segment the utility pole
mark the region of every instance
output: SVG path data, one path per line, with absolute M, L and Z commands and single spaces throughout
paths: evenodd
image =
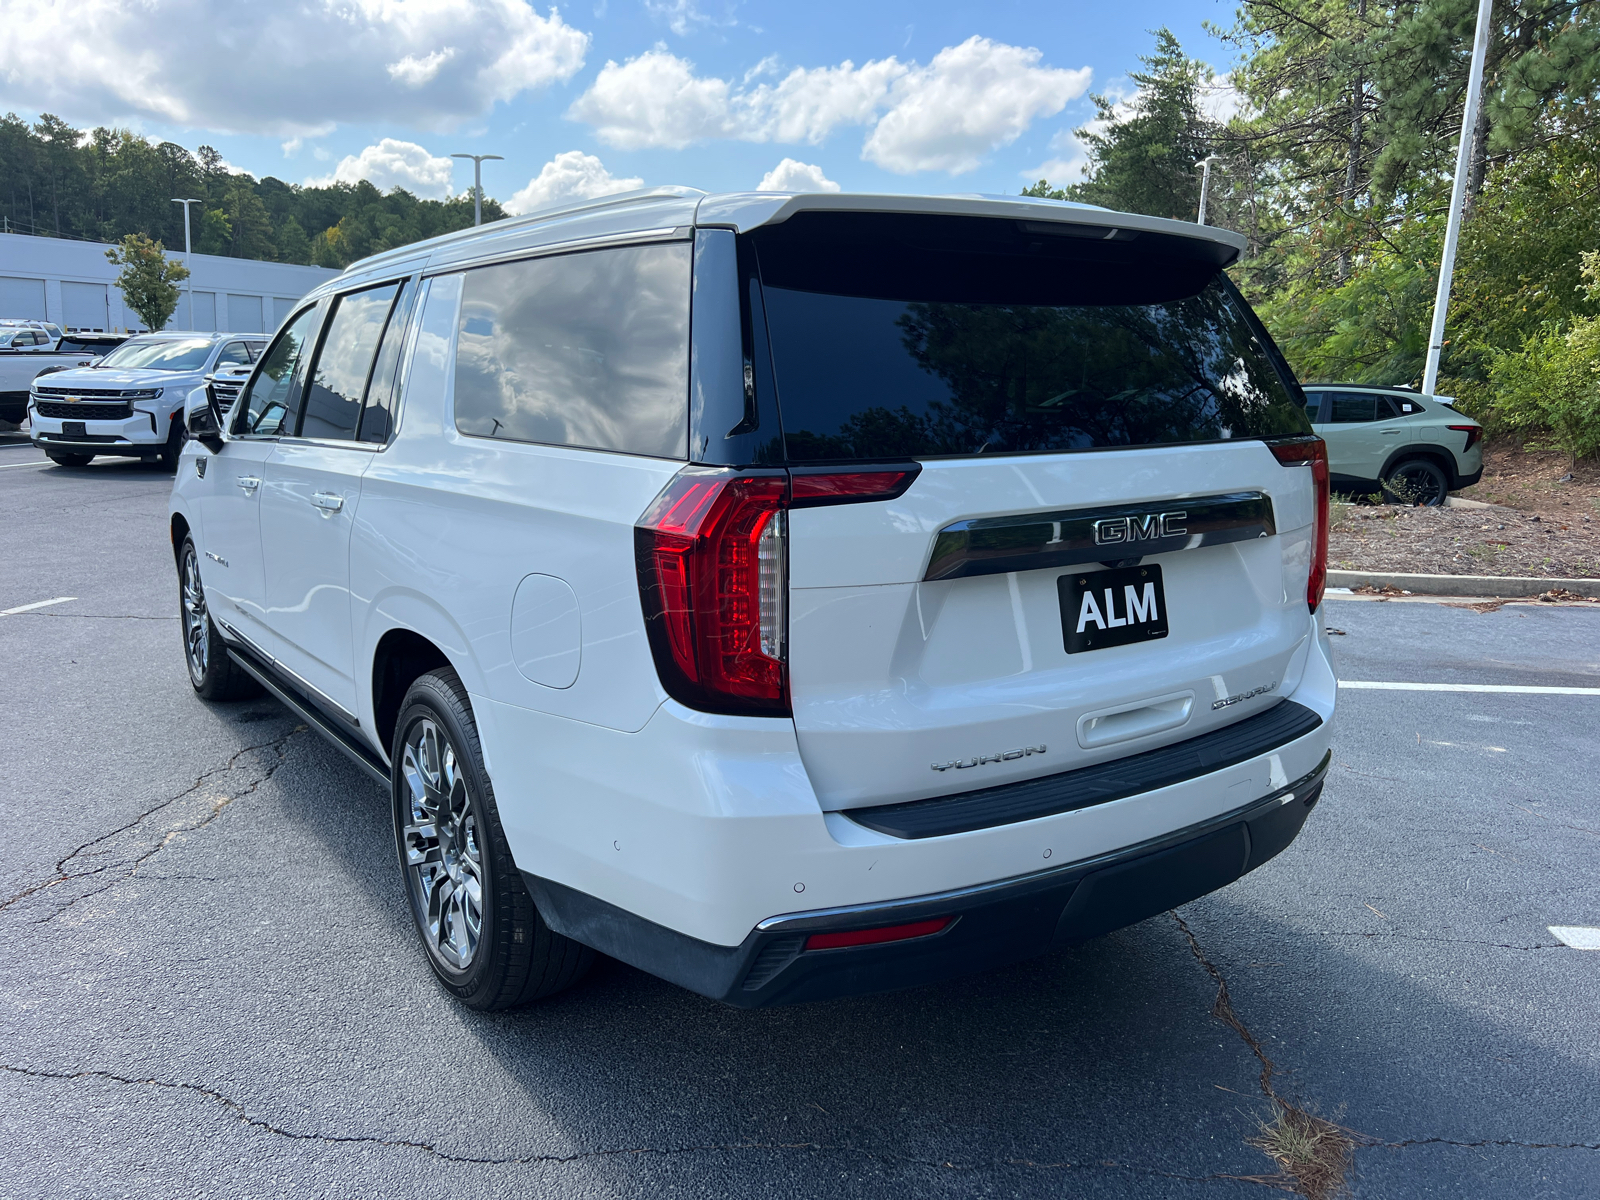
M 1422 390 L 1423 394 L 1432 395 L 1436 389 L 1449 300 L 1475 129 L 1482 88 L 1489 37 L 1492 29 L 1491 17 L 1493 0 L 1479 0 L 1474 44 L 1445 240 L 1440 266 Z
M 1218 156 L 1214 155 L 1210 155 L 1194 164 L 1202 168 L 1202 182 L 1197 223 L 1205 226 L 1207 219 L 1207 207 L 1211 166 Z
M 503 156 L 495 155 L 476 155 L 464 153 L 454 153 L 449 157 L 456 158 L 471 159 L 474 163 L 474 209 L 475 215 L 474 226 L 481 225 L 482 203 L 483 192 L 481 184 L 481 162 L 488 160 L 503 160 Z
M 185 265 L 190 271 L 186 284 L 188 311 L 188 330 L 194 331 L 193 315 L 190 210 L 189 205 L 202 202 L 198 199 L 175 199 L 171 202 L 183 204 L 185 243 Z

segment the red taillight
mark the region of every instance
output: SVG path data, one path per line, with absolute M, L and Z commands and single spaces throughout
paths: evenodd
M 751 475 L 690 470 L 676 477 L 651 505 L 636 528 L 636 548 L 647 629 L 664 687 L 677 699 L 701 710 L 751 715 L 787 715 L 789 710 L 783 658 L 784 604 L 787 592 L 784 545 L 787 480 L 782 472 Z
M 921 468 L 912 464 L 889 469 L 855 471 L 773 470 L 743 472 L 689 467 L 674 478 L 645 511 L 635 530 L 636 554 L 646 627 L 662 685 L 676 700 L 699 710 L 739 715 L 789 716 L 785 642 L 787 631 L 787 509 L 887 499 L 903 494 Z
M 919 938 L 941 932 L 951 924 L 954 918 L 942 917 L 907 924 L 844 932 L 813 934 L 806 940 L 805 950 L 818 950 L 877 944 Z
M 1483 431 L 1481 425 L 1450 425 L 1446 427 L 1452 431 L 1465 432 L 1467 436 L 1463 452 L 1471 449 L 1481 437 Z
M 1307 437 L 1270 444 L 1270 449 L 1279 462 L 1285 466 L 1310 465 L 1315 493 L 1315 508 L 1312 561 L 1307 586 L 1307 600 L 1310 610 L 1315 611 L 1322 601 L 1327 577 L 1330 476 L 1325 444 L 1321 438 Z
M 828 468 L 796 468 L 791 471 L 792 508 L 801 508 L 848 503 L 893 499 L 903 494 L 920 472 L 920 463 L 893 469 L 843 472 Z

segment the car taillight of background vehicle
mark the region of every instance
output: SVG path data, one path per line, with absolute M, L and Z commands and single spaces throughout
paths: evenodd
M 1330 486 L 1329 467 L 1325 442 L 1316 436 L 1281 440 L 1268 445 L 1281 465 L 1291 467 L 1307 464 L 1311 470 L 1315 494 L 1315 509 L 1312 562 L 1307 585 L 1307 604 L 1314 613 L 1322 601 L 1327 577 Z
M 1446 427 L 1453 431 L 1463 432 L 1467 434 L 1463 452 L 1469 450 L 1475 445 L 1482 435 L 1482 426 L 1474 424 L 1470 425 L 1462 424 L 1460 425 L 1450 425 Z
M 890 469 L 841 472 L 811 469 L 738 471 L 688 467 L 673 478 L 646 510 L 635 528 L 636 559 L 646 628 L 662 685 L 673 698 L 698 710 L 738 715 L 788 716 L 790 712 L 786 664 L 788 573 L 787 542 L 789 509 L 892 499 L 904 493 L 921 467 L 911 464 Z

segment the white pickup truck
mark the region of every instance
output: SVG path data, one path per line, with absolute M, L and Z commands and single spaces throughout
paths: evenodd
M 125 339 L 121 336 L 65 334 L 60 328 L 49 323 L 34 321 L 0 321 L 0 419 L 16 424 L 25 419 L 30 386 L 38 375 L 47 371 L 91 365 Z

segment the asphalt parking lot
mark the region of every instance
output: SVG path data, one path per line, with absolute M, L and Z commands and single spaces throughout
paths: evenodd
M 1251 1196 L 1286 1186 L 1272 1160 L 1248 1142 L 1281 1099 L 1351 1131 L 1356 1197 L 1575 1197 L 1600 1193 L 1600 953 L 1562 946 L 1548 925 L 1600 926 L 1600 695 L 1344 690 L 1327 793 L 1299 841 L 1275 861 L 1223 892 L 1072 951 L 945 986 L 831 1004 L 751 1012 L 730 1010 L 612 962 L 554 1001 L 521 1013 L 481 1016 L 457 1006 L 434 984 L 405 916 L 383 794 L 269 699 L 209 707 L 192 696 L 181 655 L 164 506 L 171 478 L 134 462 L 60 470 L 17 445 L 0 447 L 0 508 L 6 519 L 0 611 L 68 596 L 68 601 L 1 617 L 5 851 L 0 857 L 0 1196 L 420 1196 L 700 1197 Z M 1330 600 L 1342 679 L 1600 688 L 1600 609 L 1511 605 L 1487 613 L 1437 604 Z

